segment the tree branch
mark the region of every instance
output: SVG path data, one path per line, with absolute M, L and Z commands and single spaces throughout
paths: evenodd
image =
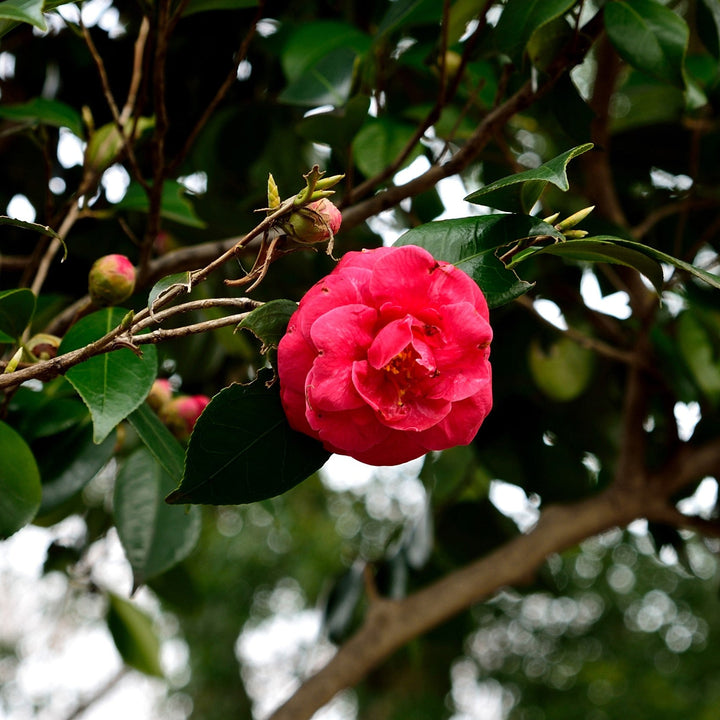
M 307 680 L 290 699 L 270 716 L 269 720 L 307 720 L 338 692 L 359 682 L 368 672 L 409 641 L 505 587 L 524 583 L 550 554 L 561 552 L 586 538 L 618 526 L 622 526 L 643 515 L 642 498 L 631 499 L 618 496 L 615 491 L 611 490 L 575 504 L 550 506 L 544 510 L 536 527 L 526 535 L 521 535 L 473 564 L 452 573 L 424 589 L 399 601 L 381 599 L 371 604 L 365 622 L 358 632 L 342 646 L 332 660 L 314 676 Z

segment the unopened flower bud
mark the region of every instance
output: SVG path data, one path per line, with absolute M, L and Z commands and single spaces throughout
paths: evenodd
M 203 395 L 196 395 L 192 396 L 182 395 L 167 402 L 160 411 L 160 418 L 177 437 L 182 440 L 187 440 L 191 434 L 197 420 L 210 401 L 208 397 Z
M 303 243 L 312 244 L 330 240 L 339 230 L 342 220 L 342 216 L 338 208 L 329 199 L 323 198 L 294 211 L 282 225 L 282 229 L 295 240 Z
M 168 379 L 155 379 L 147 397 L 147 401 L 150 406 L 155 412 L 159 412 L 161 408 L 171 401 L 173 394 L 173 389 L 172 385 Z
M 95 262 L 90 270 L 88 284 L 90 297 L 97 306 L 109 306 L 121 303 L 132 295 L 135 285 L 135 268 L 126 256 L 118 254 L 112 254 L 101 257 Z
M 34 361 L 41 360 L 47 360 L 56 357 L 62 339 L 56 336 L 44 333 L 39 333 L 35 335 L 26 343 L 25 348 Z

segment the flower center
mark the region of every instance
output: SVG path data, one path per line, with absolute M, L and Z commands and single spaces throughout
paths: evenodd
M 392 384 L 395 388 L 397 393 L 397 405 L 401 407 L 404 403 L 404 397 L 411 388 L 415 381 L 419 379 L 419 375 L 424 377 L 428 374 L 428 370 L 418 361 L 420 356 L 416 350 L 410 344 L 407 347 L 394 357 L 390 361 L 383 369 L 386 373 L 386 377 Z

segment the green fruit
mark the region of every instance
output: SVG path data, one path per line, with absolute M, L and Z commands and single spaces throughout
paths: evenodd
M 538 388 L 551 399 L 561 402 L 570 401 L 580 396 L 586 389 L 591 379 L 594 365 L 594 356 L 592 352 L 567 337 L 563 337 L 544 350 L 537 340 L 531 343 L 528 356 L 530 371 L 534 381 Z

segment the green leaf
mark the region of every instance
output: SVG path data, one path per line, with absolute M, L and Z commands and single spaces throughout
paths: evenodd
M 163 673 L 160 663 L 160 642 L 154 631 L 151 619 L 134 604 L 114 594 L 108 593 L 108 603 L 107 624 L 117 648 L 124 662 L 129 666 L 143 673 L 151 676 L 162 677 Z
M 35 439 L 55 435 L 71 428 L 84 420 L 89 420 L 88 411 L 84 404 L 76 399 L 62 398 L 50 398 L 35 411 L 30 413 L 23 426 L 28 429 L 24 432 L 25 437 L 31 442 Z
M 351 48 L 341 47 L 332 51 L 307 70 L 298 78 L 290 82 L 279 96 L 279 101 L 294 105 L 316 107 L 325 105 L 342 106 L 347 102 L 351 91 L 354 68 L 357 55 Z
M 695 4 L 697 18 L 696 21 L 697 32 L 705 46 L 715 59 L 720 59 L 720 4 L 715 0 L 701 0 Z
M 54 436 L 41 446 L 42 450 L 37 452 L 42 483 L 42 499 L 38 515 L 44 515 L 51 512 L 74 496 L 87 485 L 113 456 L 116 442 L 115 433 L 111 432 L 100 444 L 94 444 L 92 426 L 88 423 L 76 426 L 65 432 Z
M 563 236 L 551 225 L 531 216 L 521 215 L 501 215 L 497 214 L 431 222 L 410 230 L 398 239 L 394 245 L 417 245 L 426 249 L 437 259 L 452 263 L 470 275 L 483 291 L 490 307 L 500 306 L 525 293 L 531 288 L 533 284 L 521 280 L 512 269 L 507 269 L 495 254 L 496 250 L 525 238 L 546 235 L 560 240 Z
M 354 51 L 352 56 L 365 54 L 371 45 L 371 38 L 351 24 L 335 21 L 304 22 L 292 33 L 283 49 L 281 59 L 283 71 L 290 82 L 297 81 L 333 51 L 344 48 Z
M 371 177 L 381 172 L 394 161 L 415 133 L 416 126 L 387 117 L 371 118 L 357 134 L 353 142 L 353 156 L 358 167 L 366 177 Z M 404 167 L 424 152 L 422 146 L 418 143 L 408 157 L 403 165 Z
M 38 232 L 44 235 L 56 238 L 61 237 L 53 229 L 48 226 L 33 222 L 19 220 L 8 216 L 0 216 L 0 225 L 10 225 Z
M 242 320 L 238 327 L 249 330 L 262 342 L 264 350 L 271 348 L 277 348 L 280 341 L 285 334 L 290 317 L 296 311 L 298 306 L 296 302 L 284 299 L 278 299 L 266 303 L 249 313 L 247 317 Z
M 136 588 L 150 578 L 160 574 L 181 561 L 192 551 L 198 541 L 201 524 L 201 516 L 199 507 L 186 508 L 168 505 L 163 499 L 177 486 L 177 476 L 173 477 L 166 472 L 147 449 L 141 448 L 132 454 L 122 465 L 116 479 L 113 505 L 117 531 L 127 557 L 133 569 L 134 584 Z
M 0 117 L 17 122 L 25 122 L 35 124 L 42 124 L 57 127 L 66 127 L 75 135 L 80 138 L 84 138 L 84 127 L 81 116 L 74 108 L 60 101 L 41 97 L 36 97 L 24 103 L 9 105 L 0 105 Z M 1 7 L 5 3 L 0 3 Z
M 508 267 L 512 267 L 526 259 L 541 254 L 549 254 L 580 261 L 595 262 L 603 262 L 622 265 L 636 269 L 647 277 L 653 285 L 658 293 L 661 294 L 663 285 L 663 274 L 660 264 L 641 251 L 621 245 L 607 238 L 601 239 L 594 237 L 565 241 L 539 248 L 529 248 L 515 256 Z
M 149 392 L 157 372 L 157 353 L 154 345 L 146 345 L 141 357 L 126 348 L 92 357 L 68 370 L 66 376 L 90 410 L 94 425 L 94 441 L 99 444 L 118 423 L 139 407 Z M 80 348 L 102 337 L 119 325 L 128 311 L 115 307 L 104 309 L 83 318 L 74 325 L 64 337 L 59 350 L 61 354 Z
M 387 34 L 399 28 L 415 25 L 429 24 L 438 25 L 438 5 L 437 0 L 397 0 L 389 4 L 389 8 L 381 22 L 376 33 L 376 38 L 381 38 Z
M 509 0 L 505 6 L 496 27 L 497 46 L 513 60 L 516 64 L 520 64 L 524 51 L 530 39 L 536 31 L 542 34 L 542 26 L 551 21 L 561 16 L 575 4 L 575 0 Z
M 689 40 L 689 30 L 684 20 L 673 11 L 654 0 L 613 0 L 605 4 L 604 11 L 604 20 L 608 37 L 619 54 L 628 63 L 639 70 L 668 83 L 683 87 L 685 83 L 683 63 Z
M 128 416 L 128 420 L 146 446 L 166 473 L 173 479 L 173 488 L 177 485 L 182 477 L 184 469 L 185 450 L 176 438 L 160 420 L 147 403 L 142 403 L 135 411 Z
M 206 224 L 196 214 L 187 194 L 186 189 L 180 182 L 169 180 L 164 183 L 161 204 L 161 216 L 183 225 L 199 228 L 204 228 Z M 121 201 L 115 205 L 115 209 L 128 211 L 149 212 L 149 201 L 146 193 L 141 184 L 133 182 L 129 186 L 125 195 Z
M 30 522 L 34 517 L 40 505 L 41 493 L 40 474 L 34 456 L 23 438 L 8 425 L 0 420 L 0 539 L 5 539 Z
M 280 402 L 278 384 L 267 387 L 273 373 L 264 369 L 252 384 L 245 386 L 235 384 L 226 388 L 213 398 L 197 422 L 188 446 L 184 478 L 180 486 L 166 500 L 171 503 L 241 504 L 263 500 L 286 492 L 323 466 L 330 455 L 319 442 L 290 428 Z
M 480 205 L 484 205 L 508 212 L 520 212 L 528 214 L 540 197 L 548 182 L 553 184 L 563 191 L 568 191 L 569 185 L 566 170 L 569 161 L 591 149 L 594 144 L 586 143 L 570 150 L 533 169 L 500 179 L 468 195 L 464 199 L 469 202 Z
M 186 292 L 190 292 L 192 287 L 190 271 L 187 271 L 165 276 L 153 286 L 148 297 L 148 308 L 152 314 L 154 304 L 166 293 L 175 287 L 180 286 L 184 287 Z
M 36 27 L 42 32 L 46 32 L 48 28 L 43 13 L 43 4 L 44 0 L 4 0 L 0 5 L 0 19 L 28 23 Z
M 201 12 L 216 10 L 233 10 L 258 6 L 258 0 L 190 0 L 182 14 L 185 17 Z
M 690 370 L 698 386 L 704 395 L 715 405 L 720 399 L 720 369 L 718 349 L 718 328 L 717 323 L 710 323 L 700 314 L 685 310 L 678 318 L 677 341 L 681 354 Z
M 717 289 L 720 289 L 720 276 L 716 275 L 661 251 L 638 242 L 621 238 L 598 236 L 595 240 L 608 240 L 637 250 L 662 263 L 666 263 L 704 282 Z
M 8 337 L 13 341 L 20 337 L 32 318 L 35 310 L 35 297 L 31 290 L 24 288 L 0 291 L 0 333 Z

